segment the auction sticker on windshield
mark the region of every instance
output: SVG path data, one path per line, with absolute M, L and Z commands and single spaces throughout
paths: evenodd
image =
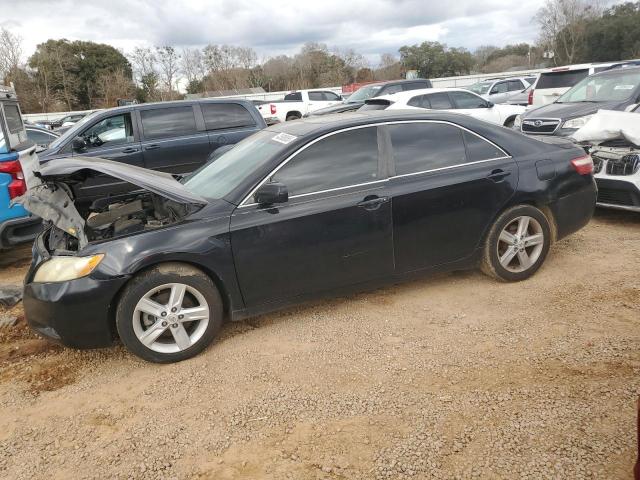
M 292 135 L 282 132 L 272 138 L 272 140 L 286 145 L 290 143 L 296 139 L 297 137 L 293 135 Z

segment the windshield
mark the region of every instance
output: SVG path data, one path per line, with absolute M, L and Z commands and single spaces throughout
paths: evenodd
M 465 88 L 479 95 L 482 95 L 487 93 L 492 85 L 493 85 L 493 82 L 479 82 Z
M 596 75 L 585 78 L 559 98 L 555 103 L 596 102 L 622 101 L 628 98 L 637 90 L 640 83 L 640 72 L 625 72 L 621 71 L 613 74 Z
M 379 92 L 383 85 L 368 85 L 361 88 L 348 97 L 346 103 L 360 103 L 374 96 Z
M 49 145 L 49 149 L 54 149 L 65 143 L 67 139 L 77 136 L 77 132 L 82 129 L 83 129 L 85 125 L 96 117 L 101 112 L 95 112 L 84 117 L 79 121 L 73 125 L 70 129 L 65 132 L 57 139 Z
M 218 158 L 206 164 L 200 169 L 183 181 L 186 188 L 190 191 L 208 199 L 218 199 L 226 196 L 241 184 L 252 172 L 266 164 L 277 152 L 283 149 L 290 143 L 297 138 L 292 135 L 267 131 L 261 131 L 245 139 L 237 144 L 231 149 Z

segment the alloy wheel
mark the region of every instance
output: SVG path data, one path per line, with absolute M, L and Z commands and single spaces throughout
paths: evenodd
M 180 283 L 169 283 L 154 288 L 145 294 L 137 303 L 132 318 L 134 332 L 140 342 L 151 350 L 161 353 L 176 353 L 187 349 L 196 343 L 204 334 L 209 323 L 210 311 L 209 306 L 203 295 L 196 289 L 188 285 Z
M 545 241 L 544 232 L 541 225 L 535 218 L 528 216 L 521 216 L 513 219 L 504 227 L 499 237 L 497 247 L 499 261 L 503 268 L 512 273 L 518 273 L 526 271 L 534 265 L 542 253 Z

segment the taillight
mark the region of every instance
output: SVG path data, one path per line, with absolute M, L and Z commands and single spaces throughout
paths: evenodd
M 571 160 L 571 164 L 580 175 L 588 175 L 593 173 L 594 167 L 592 159 L 590 155 L 585 155 Z
M 273 115 L 277 114 L 276 113 L 276 105 L 274 104 L 270 104 L 270 113 Z
M 11 175 L 12 179 L 8 186 L 8 191 L 10 199 L 18 197 L 22 195 L 26 192 L 26 185 L 20 163 L 18 160 L 12 160 L 10 161 L 0 162 L 0 173 L 6 173 Z
M 535 90 L 531 89 L 528 96 L 528 105 L 533 105 L 533 97 L 534 91 Z

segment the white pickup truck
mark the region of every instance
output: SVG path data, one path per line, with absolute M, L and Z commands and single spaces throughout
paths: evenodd
M 283 101 L 269 102 L 268 107 L 268 111 L 271 116 L 275 115 L 280 122 L 288 121 L 302 118 L 305 114 L 327 107 L 341 103 L 343 100 L 341 96 L 328 90 L 299 90 L 286 94 Z

